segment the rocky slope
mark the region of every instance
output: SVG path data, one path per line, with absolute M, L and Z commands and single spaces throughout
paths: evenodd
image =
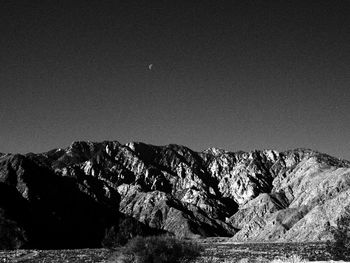
M 186 147 L 177 145 L 155 146 L 139 143 L 120 144 L 115 141 L 102 143 L 84 142 L 75 142 L 65 149 L 56 149 L 45 153 L 20 155 L 0 154 L 0 243 L 3 248 L 22 247 L 95 247 L 101 245 L 107 236 L 134 233 L 133 228 L 141 226 L 147 232 L 169 232 L 182 237 L 231 236 L 233 241 L 254 241 L 269 240 L 292 241 L 314 241 L 331 239 L 330 227 L 336 227 L 336 220 L 344 215 L 350 204 L 350 163 L 312 150 L 302 149 L 280 152 L 270 150 L 246 152 L 230 152 L 213 148 L 200 152 L 195 152 Z M 129 218 L 138 223 L 127 227 L 120 221 Z

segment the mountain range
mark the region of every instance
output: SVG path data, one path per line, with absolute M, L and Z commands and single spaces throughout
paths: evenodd
M 212 147 L 200 153 L 180 145 L 155 146 L 137 142 L 122 144 L 116 141 L 93 142 L 78 141 L 63 149 L 55 149 L 44 153 L 12 154 L 0 153 L 0 248 L 67 248 L 98 247 L 114 240 L 122 242 L 139 233 L 147 234 L 168 233 L 184 238 L 198 238 L 218 236 L 229 237 L 232 242 L 246 241 L 255 242 L 259 241 L 304 242 L 333 240 L 332 229 L 337 228 L 337 220 L 348 215 L 350 204 L 350 162 L 319 152 L 302 148 L 280 152 L 272 150 L 239 151 L 232 152 Z

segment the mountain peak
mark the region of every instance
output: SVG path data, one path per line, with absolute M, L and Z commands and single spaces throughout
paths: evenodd
M 210 147 L 203 151 L 203 153 L 215 155 L 216 156 L 221 155 L 227 153 L 227 151 L 226 150 L 214 147 Z

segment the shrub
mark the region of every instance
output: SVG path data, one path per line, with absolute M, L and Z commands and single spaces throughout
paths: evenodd
M 301 257 L 297 255 L 293 255 L 289 257 L 283 256 L 285 257 L 279 257 L 272 260 L 272 261 L 268 259 L 261 256 L 258 257 L 254 259 L 252 258 L 243 258 L 238 260 L 230 259 L 224 259 L 224 261 L 220 261 L 214 260 L 204 261 L 204 263 L 216 263 L 220 262 L 225 263 L 305 263 L 309 261 L 306 261 Z
M 157 229 L 153 229 L 131 217 L 123 215 L 120 215 L 119 221 L 117 226 L 113 226 L 106 230 L 104 237 L 101 243 L 104 248 L 108 248 L 115 249 L 116 247 L 123 246 L 131 239 L 137 236 L 148 236 L 152 234 L 157 235 L 164 234 L 165 231 Z
M 271 263 L 304 263 L 306 262 L 303 258 L 298 255 L 293 255 L 289 257 L 283 257 L 272 260 Z
M 185 262 L 195 258 L 199 256 L 202 249 L 201 246 L 192 242 L 181 240 L 174 237 L 166 236 L 158 236 L 142 237 L 138 236 L 130 240 L 119 252 L 116 262 L 133 263 L 170 263 Z
M 334 239 L 334 243 L 328 243 L 328 249 L 331 256 L 334 260 L 346 260 L 350 258 L 350 213 L 348 209 L 345 214 L 337 220 L 337 228 L 332 229 L 332 231 Z
M 262 256 L 258 256 L 257 259 L 256 257 L 254 262 L 259 263 L 269 263 L 270 261 L 266 258 Z
M 117 226 L 113 226 L 109 229 L 106 232 L 103 240 L 102 241 L 102 246 L 106 248 L 114 248 L 119 246 L 124 245 L 128 242 L 128 240 L 138 235 L 142 235 L 147 234 L 146 226 L 134 219 L 130 217 L 120 217 L 119 221 Z
M 250 262 L 249 258 L 243 258 L 239 260 L 238 263 L 249 263 Z M 231 262 L 232 262 L 232 261 L 231 260 Z M 227 263 L 228 263 L 228 262 L 227 261 Z

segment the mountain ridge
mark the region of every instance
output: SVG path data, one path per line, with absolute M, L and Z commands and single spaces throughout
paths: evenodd
M 42 247 L 44 242 L 49 247 L 60 247 L 64 241 L 71 238 L 69 231 L 76 234 L 69 247 L 98 246 L 104 242 L 107 233 L 111 237 L 111 228 L 117 237 L 120 230 L 120 218 L 129 217 L 152 230 L 167 232 L 183 237 L 194 238 L 213 236 L 229 236 L 234 241 L 319 241 L 332 239 L 330 228 L 335 227 L 337 219 L 345 215 L 350 203 L 350 162 L 311 149 L 299 148 L 280 152 L 273 150 L 260 150 L 232 152 L 212 147 L 198 153 L 185 146 L 173 144 L 158 146 L 137 142 L 122 144 L 117 141 L 92 142 L 88 141 L 75 141 L 65 148 L 58 148 L 43 153 L 11 154 L 0 154 L 0 185 L 19 195 L 30 215 L 25 221 L 9 215 L 11 201 L 0 200 L 0 240 L 6 240 L 9 247 Z M 48 220 L 45 231 L 39 231 L 35 220 Z M 81 223 L 88 214 L 92 218 L 85 224 Z M 57 242 L 48 242 L 56 237 Z M 62 232 L 54 231 L 58 227 Z M 24 212 L 18 209 L 19 214 Z
M 104 144 L 113 143 L 126 146 L 136 144 L 141 144 L 146 146 L 155 147 L 169 147 L 174 146 L 187 148 L 194 152 L 199 153 L 204 153 L 212 150 L 217 152 L 228 153 L 248 153 L 256 151 L 273 151 L 281 153 L 296 152 L 296 151 L 307 152 L 311 152 L 326 155 L 339 160 L 346 162 L 350 164 L 350 160 L 338 157 L 325 153 L 321 151 L 305 147 L 298 147 L 290 149 L 279 151 L 270 148 L 246 150 L 238 150 L 234 151 L 225 149 L 220 147 L 209 147 L 203 150 L 197 151 L 193 150 L 185 145 L 173 143 L 162 145 L 157 145 L 146 143 L 139 141 L 133 141 L 125 143 L 124 144 L 116 140 L 93 141 L 87 140 L 77 140 L 70 143 L 67 147 L 63 148 L 54 148 L 50 150 L 36 153 L 31 152 L 23 153 L 8 153 L 0 152 L 0 155 L 9 154 L 19 154 L 23 155 L 32 154 L 45 154 L 52 151 L 61 151 L 69 148 L 75 145 L 83 144 L 98 145 Z

